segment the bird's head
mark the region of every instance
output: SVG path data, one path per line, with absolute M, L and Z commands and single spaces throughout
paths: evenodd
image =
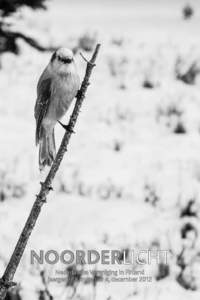
M 53 53 L 50 63 L 54 71 L 56 72 L 64 75 L 65 74 L 70 73 L 73 71 L 74 63 L 74 57 L 73 53 L 70 49 L 64 48 L 59 48 L 58 50 Z

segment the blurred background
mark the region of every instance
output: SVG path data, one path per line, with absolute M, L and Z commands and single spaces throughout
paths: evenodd
M 0 5 L 0 271 L 2 275 L 40 187 L 39 183 L 46 174 L 40 174 L 38 168 L 38 152 L 34 140 L 35 129 L 34 110 L 37 80 L 55 49 L 60 46 L 71 48 L 75 55 L 81 79 L 84 74 L 86 64 L 79 54 L 81 52 L 89 59 L 97 42 L 103 44 L 76 127 L 76 133 L 72 138 L 66 155 L 53 184 L 54 190 L 48 197 L 48 203 L 43 209 L 15 277 L 19 285 L 8 293 L 7 300 L 36 299 L 90 299 L 94 300 L 141 299 L 199 299 L 200 293 L 200 143 L 200 0 L 170 0 L 56 0 L 13 1 L 1 0 Z M 54 249 L 59 251 L 65 249 L 117 249 L 129 255 L 131 249 L 163 249 L 169 251 L 168 262 L 142 266 L 146 276 L 152 277 L 152 282 L 108 283 L 94 274 L 92 281 L 83 280 L 83 269 L 88 266 L 34 266 L 30 264 L 30 249 Z M 57 270 L 66 270 L 67 277 L 62 283 L 48 283 L 48 276 L 55 274 Z M 57 149 L 64 133 L 62 127 L 56 126 Z M 133 270 L 139 270 L 138 265 L 125 267 Z M 70 270 L 78 271 L 75 277 L 70 276 Z M 96 271 L 104 266 L 89 266 Z M 66 124 L 71 112 L 63 120 Z M 107 266 L 116 270 L 119 266 Z

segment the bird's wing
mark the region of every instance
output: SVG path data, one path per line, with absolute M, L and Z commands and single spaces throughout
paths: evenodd
M 35 105 L 35 109 L 34 113 L 36 121 L 36 145 L 38 144 L 40 137 L 41 127 L 42 121 L 45 116 L 49 106 L 51 95 L 51 79 L 49 78 L 44 78 L 44 76 L 42 75 L 38 83 L 37 92 L 37 100 Z

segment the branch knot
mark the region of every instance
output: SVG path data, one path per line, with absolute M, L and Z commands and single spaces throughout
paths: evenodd
M 6 288 L 7 289 L 11 287 L 12 287 L 17 285 L 17 283 L 12 281 L 7 280 L 9 281 L 5 280 L 2 276 L 2 278 L 0 278 L 0 286 L 2 286 Z
M 48 190 L 49 191 L 53 190 L 53 187 L 48 185 L 44 182 L 40 182 L 41 185 L 43 190 Z

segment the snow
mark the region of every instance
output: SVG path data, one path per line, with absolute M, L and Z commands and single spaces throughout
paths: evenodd
M 25 9 L 20 12 L 23 18 L 16 16 L 14 28 L 32 35 L 45 45 L 58 45 L 73 47 L 77 44 L 77 40 L 86 33 L 96 36 L 102 47 L 78 121 L 66 155 L 53 184 L 54 189 L 43 208 L 15 278 L 22 286 L 21 294 L 23 299 L 36 299 L 36 291 L 43 288 L 38 269 L 30 264 L 30 250 L 53 249 L 60 251 L 64 249 L 148 249 L 154 246 L 158 249 L 169 250 L 169 274 L 161 280 L 155 279 L 159 274 L 159 265 L 145 266 L 145 276 L 152 276 L 152 283 L 114 283 L 98 282 L 95 292 L 92 285 L 79 284 L 74 298 L 89 299 L 104 299 L 189 299 L 198 299 L 200 287 L 199 276 L 199 225 L 200 137 L 200 119 L 199 76 L 194 85 L 188 85 L 175 78 L 175 64 L 179 55 L 184 61 L 182 72 L 195 60 L 199 63 L 199 24 L 200 6 L 197 1 L 190 1 L 196 11 L 194 17 L 187 21 L 182 20 L 181 11 L 186 1 L 133 0 L 85 1 L 55 1 L 49 2 L 49 10 L 34 12 Z M 21 55 L 4 54 L 1 58 L 0 83 L 0 134 L 1 138 L 0 157 L 0 246 L 0 269 L 2 274 L 11 254 L 40 187 L 39 183 L 46 173 L 39 175 L 37 151 L 34 144 L 35 121 L 33 115 L 38 77 L 48 62 L 51 54 L 38 52 L 19 40 Z M 178 263 L 178 258 L 184 248 L 183 258 L 187 265 L 182 275 L 191 288 L 187 289 L 176 280 L 181 271 L 181 267 Z M 184 217 L 179 217 L 192 198 L 195 203 L 195 215 L 190 214 Z M 82 78 L 85 70 L 85 63 L 77 52 L 76 61 Z M 63 288 L 62 284 L 50 284 L 49 287 L 53 295 L 59 295 Z M 56 126 L 56 143 L 58 147 L 63 134 L 63 128 Z M 184 239 L 181 233 L 186 223 L 192 224 L 196 230 L 187 231 Z M 186 133 L 180 134 L 174 133 L 180 120 Z M 64 294 L 56 298 L 63 299 L 72 292 L 69 287 L 64 289 Z M 150 81 L 154 88 L 143 88 L 144 79 Z M 45 266 L 47 273 L 52 271 L 49 266 Z M 87 58 L 92 54 L 82 51 Z M 109 265 L 109 269 L 118 267 Z M 62 265 L 54 268 L 63 269 Z

